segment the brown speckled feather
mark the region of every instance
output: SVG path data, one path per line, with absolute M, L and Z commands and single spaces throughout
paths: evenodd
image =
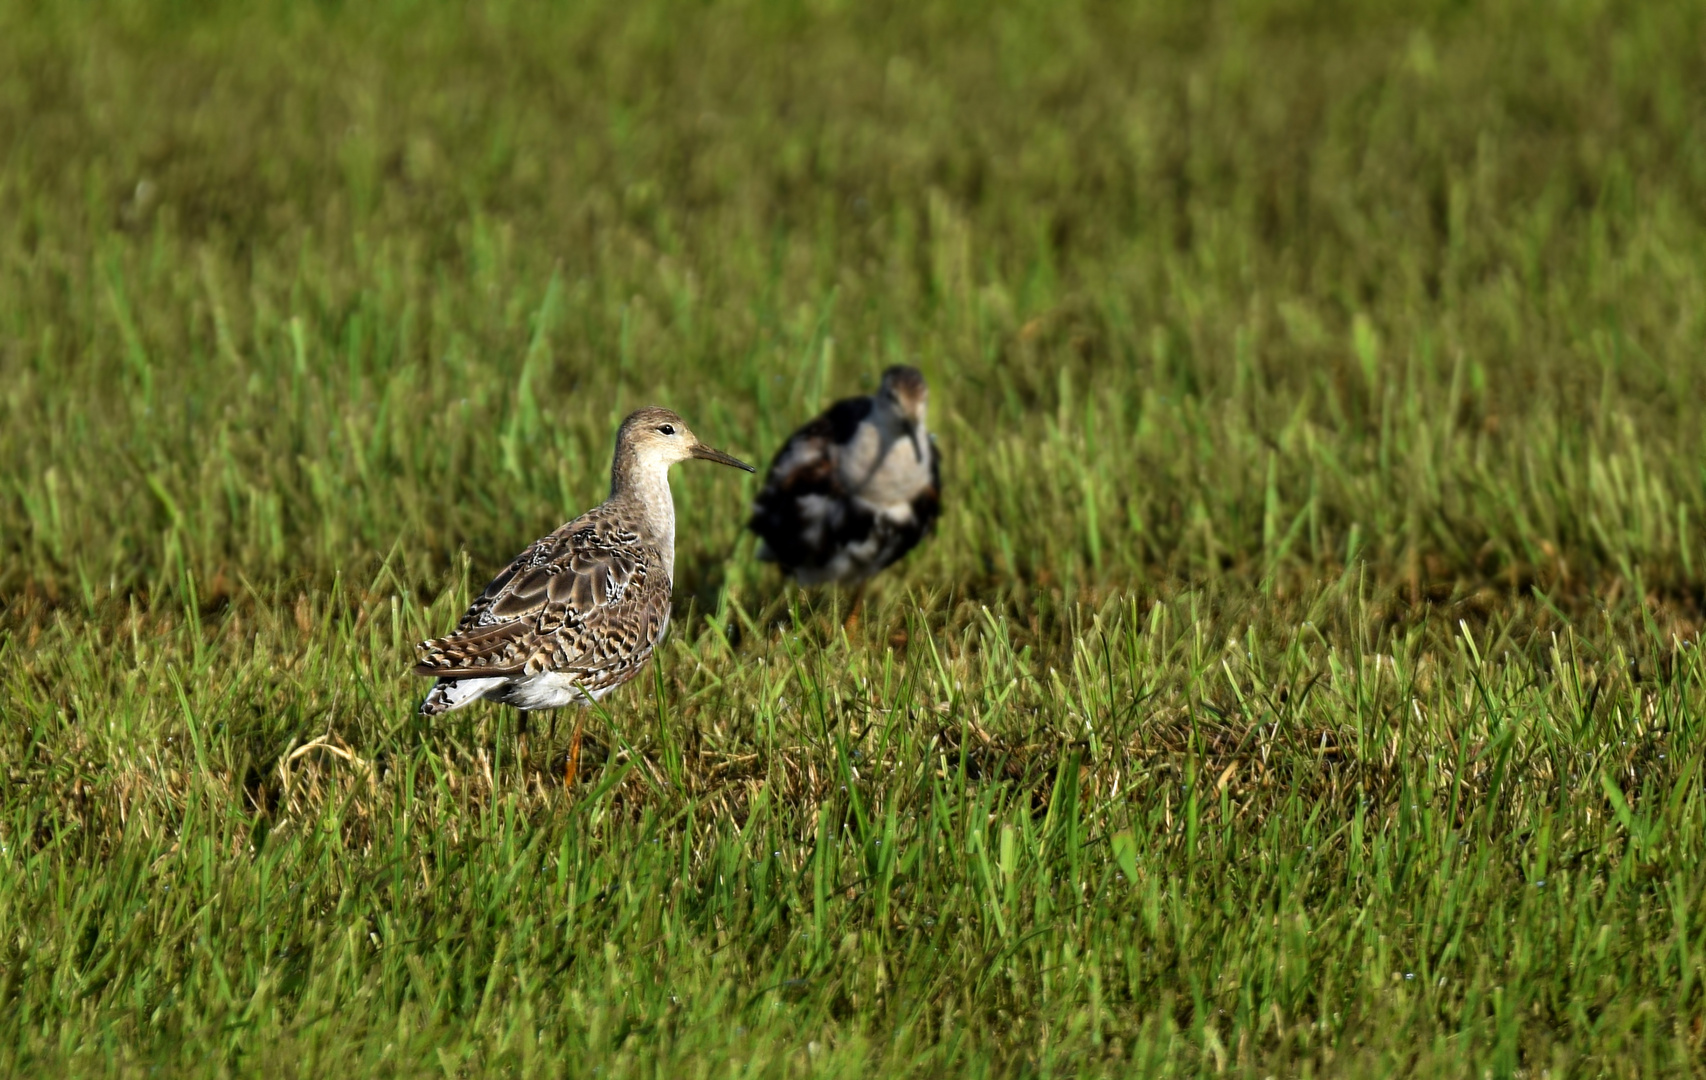
M 421 643 L 415 674 L 437 678 L 418 708 L 422 716 L 439 716 L 483 699 L 530 711 L 589 704 L 636 675 L 650 658 L 669 625 L 676 516 L 667 476 L 671 464 L 698 458 L 755 472 L 750 465 L 701 443 L 677 413 L 649 406 L 627 416 L 617 433 L 609 500 L 532 544 L 486 587 L 463 615 L 454 633 Z
M 416 674 L 459 678 L 528 675 L 549 671 L 575 675 L 588 692 L 620 684 L 646 662 L 669 619 L 671 583 L 656 548 L 642 544 L 639 535 L 623 525 L 621 503 L 606 503 L 534 543 L 499 574 L 470 606 L 453 634 L 421 643 Z

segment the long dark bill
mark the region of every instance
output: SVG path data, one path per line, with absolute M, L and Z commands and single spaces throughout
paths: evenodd
M 695 443 L 690 452 L 694 457 L 742 469 L 750 473 L 756 473 L 755 467 L 719 450 L 708 447 L 701 443 Z

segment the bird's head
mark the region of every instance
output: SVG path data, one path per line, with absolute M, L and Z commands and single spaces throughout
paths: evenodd
M 722 451 L 712 448 L 701 442 L 677 413 L 659 407 L 646 407 L 633 413 L 623 422 L 617 437 L 617 470 L 621 470 L 625 462 L 632 462 L 632 466 L 644 470 L 666 469 L 672 464 L 694 458 L 711 461 L 754 472 L 754 467 Z
M 920 461 L 924 459 L 923 442 L 927 438 L 926 421 L 928 398 L 928 387 L 921 373 L 914 367 L 896 364 L 884 371 L 877 395 L 880 404 L 902 422 L 906 435 L 912 443 Z

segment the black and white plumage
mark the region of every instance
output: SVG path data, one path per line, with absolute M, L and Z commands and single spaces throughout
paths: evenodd
M 422 715 L 438 715 L 482 699 L 504 702 L 523 710 L 550 709 L 597 700 L 637 674 L 664 635 L 670 618 L 676 516 L 666 474 L 671 464 L 696 457 L 756 472 L 752 466 L 699 442 L 675 412 L 648 407 L 628 416 L 617 434 L 610 499 L 531 545 L 485 588 L 450 635 L 421 643 L 415 674 L 438 678 L 419 708 Z
M 928 387 L 916 368 L 895 365 L 884 372 L 879 390 L 873 395 L 841 400 L 788 438 L 771 463 L 765 485 L 755 501 L 749 526 L 762 540 L 759 558 L 776 562 L 800 584 L 859 583 L 901 558 L 930 532 L 940 513 L 939 461 L 935 441 L 926 428 Z

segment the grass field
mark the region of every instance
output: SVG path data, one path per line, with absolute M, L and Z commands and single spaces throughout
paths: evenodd
M 1706 663 L 1697 647 L 1706 604 L 1706 5 L 1261 0 L 848 3 L 283 3 L 0 0 L 0 1071 L 15 1074 L 350 1076 L 1643 1076 L 1706 1073 Z M 754 478 L 683 465 L 675 630 L 650 670 L 596 714 L 576 786 L 563 785 L 567 726 L 537 732 L 518 761 L 514 714 L 487 705 L 424 724 L 412 656 L 520 546 L 603 497 L 615 424 L 641 403 L 678 408 L 706 440 L 756 461 L 817 408 L 900 360 L 923 367 L 946 463 L 940 533 L 873 589 L 851 628 L 843 595 L 785 590 L 740 530 Z

